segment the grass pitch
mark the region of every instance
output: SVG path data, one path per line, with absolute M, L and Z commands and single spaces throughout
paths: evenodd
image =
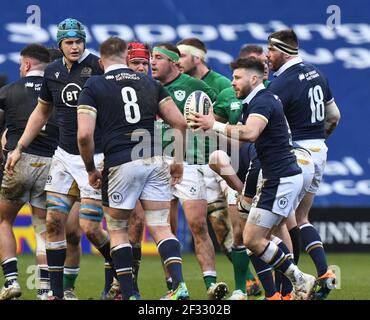
M 334 300 L 370 300 L 370 293 L 369 289 L 370 285 L 369 273 L 370 257 L 368 254 L 329 254 L 328 257 L 329 264 L 336 266 L 340 272 L 340 279 L 339 283 L 340 289 L 335 290 L 330 294 L 329 299 Z M 77 280 L 76 287 L 77 293 L 80 299 L 99 299 L 104 283 L 104 269 L 103 260 L 100 256 L 88 255 L 83 255 L 81 261 L 81 269 Z M 142 299 L 153 300 L 157 300 L 166 293 L 166 288 L 160 260 L 158 256 L 143 256 L 141 264 L 139 278 L 139 283 Z M 187 254 L 183 256 L 183 265 L 184 277 L 192 300 L 207 299 L 205 287 L 201 274 L 200 268 L 193 254 Z M 33 255 L 23 255 L 18 257 L 18 265 L 20 276 L 20 284 L 22 288 L 22 295 L 21 299 L 32 300 L 36 298 L 36 290 L 32 289 L 34 283 L 34 279 L 31 274 L 34 269 L 35 260 Z M 216 267 L 218 275 L 218 280 L 226 282 L 229 286 L 231 292 L 234 288 L 234 284 L 232 266 L 225 256 L 218 254 L 216 257 Z M 315 275 L 315 269 L 308 255 L 301 255 L 300 268 L 305 272 Z M 29 272 L 27 275 L 27 268 Z

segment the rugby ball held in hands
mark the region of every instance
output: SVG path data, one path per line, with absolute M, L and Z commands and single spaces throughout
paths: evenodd
M 184 111 L 183 111 L 185 119 L 187 120 L 188 124 L 191 122 L 188 118 L 191 113 L 198 113 L 203 115 L 207 115 L 211 106 L 212 106 L 212 102 L 208 95 L 204 92 L 200 90 L 196 90 L 190 94 L 186 100 L 184 107 Z

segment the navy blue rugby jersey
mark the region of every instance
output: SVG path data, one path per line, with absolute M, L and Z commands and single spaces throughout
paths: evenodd
M 0 89 L 0 109 L 4 110 L 6 126 L 8 130 L 6 134 L 7 142 L 5 146 L 5 150 L 10 151 L 15 149 L 19 139 L 23 133 L 29 118 L 36 106 L 38 97 L 42 86 L 43 77 L 30 75 L 22 78 L 12 83 L 5 86 Z M 53 155 L 58 143 L 59 130 L 53 113 L 47 124 L 42 129 L 38 136 L 33 141 L 24 151 L 27 153 L 41 156 L 50 157 Z
M 256 193 L 257 184 L 260 171 L 261 167 L 259 159 L 258 160 L 256 149 L 254 143 L 244 143 L 240 149 L 239 156 L 240 154 L 240 160 L 239 169 L 237 174 L 241 181 L 245 183 L 244 195 L 248 197 L 253 198 Z
M 266 127 L 255 142 L 256 151 L 261 164 L 263 178 L 270 179 L 291 176 L 301 173 L 301 170 L 297 164 L 296 157 L 292 152 L 291 137 L 286 119 L 284 113 L 282 105 L 277 96 L 276 96 L 268 90 L 262 89 L 253 97 L 247 107 L 243 106 L 243 123 L 245 123 L 248 116 L 255 114 L 263 117 L 267 122 Z
M 246 142 L 241 147 L 239 151 L 239 169 L 237 173 L 238 177 L 244 183 L 247 172 L 249 174 L 256 172 L 258 177 L 260 166 L 260 161 L 259 161 L 254 143 Z
M 85 51 L 79 61 L 74 63 L 70 71 L 66 67 L 63 59 L 59 59 L 53 62 L 46 68 L 42 87 L 39 98 L 42 101 L 48 102 L 54 105 L 56 109 L 56 115 L 60 130 L 59 145 L 62 149 L 71 154 L 79 154 L 77 139 L 77 108 L 79 95 L 86 81 L 93 75 L 98 75 L 103 73 L 98 63 L 99 57 Z M 95 139 L 96 153 L 101 152 L 101 146 L 100 135 L 96 131 Z
M 319 70 L 311 65 L 302 62 L 293 65 L 284 71 L 269 84 L 268 89 L 275 94 L 278 95 L 282 102 L 285 114 L 289 124 L 292 134 L 293 141 L 313 139 L 325 139 L 324 121 L 325 115 L 325 105 L 333 99 L 331 91 L 327 80 Z
M 257 189 L 257 185 L 261 167 L 260 161 L 259 161 L 254 143 L 249 143 L 243 145 L 240 151 L 240 155 L 243 157 L 244 161 L 248 161 L 248 166 L 247 170 L 243 173 L 244 177 L 242 181 L 245 183 L 244 192 L 244 196 L 252 198 L 256 195 Z M 247 162 L 244 164 L 247 165 Z
M 120 68 L 108 72 L 101 76 L 97 76 L 88 80 L 83 89 L 79 98 L 79 108 L 85 108 L 97 114 L 96 124 L 98 129 L 100 129 L 105 160 L 104 159 L 105 168 L 111 167 L 141 158 L 151 157 L 157 152 L 162 153 L 162 148 L 154 145 L 154 125 L 159 109 L 160 102 L 170 98 L 167 92 L 159 83 L 143 74 L 135 72 L 128 68 Z M 160 134 L 158 138 L 158 144 L 162 143 Z

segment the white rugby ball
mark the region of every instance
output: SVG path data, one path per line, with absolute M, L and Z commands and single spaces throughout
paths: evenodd
M 190 94 L 186 100 L 183 111 L 185 119 L 189 122 L 188 117 L 191 113 L 192 112 L 198 113 L 203 115 L 207 115 L 211 106 L 212 106 L 212 102 L 208 95 L 204 92 L 200 90 L 196 90 Z

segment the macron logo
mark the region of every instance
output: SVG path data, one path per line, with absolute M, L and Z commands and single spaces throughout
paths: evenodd
M 25 87 L 33 88 L 34 87 L 34 83 L 30 82 L 26 82 L 25 85 Z

